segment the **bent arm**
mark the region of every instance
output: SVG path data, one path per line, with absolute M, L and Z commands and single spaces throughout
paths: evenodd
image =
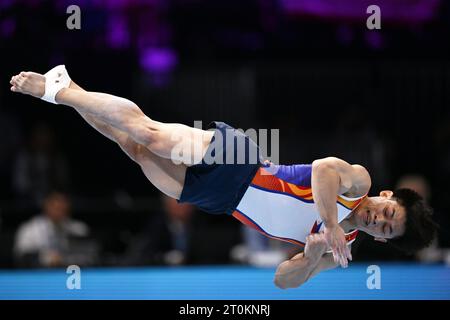
M 334 261 L 333 256 L 331 253 L 327 253 L 322 256 L 322 257 L 319 262 L 315 267 L 308 279 L 312 278 L 320 272 L 330 270 L 335 268 L 339 265 Z
M 323 159 L 315 160 L 312 165 L 312 189 L 314 201 L 320 216 L 326 227 L 338 225 L 336 199 L 338 194 L 346 194 L 350 196 L 362 196 L 366 194 L 370 188 L 371 182 L 370 177 L 366 169 L 359 165 L 352 165 L 340 159 L 333 157 L 329 157 Z
M 310 258 L 305 256 L 304 253 L 299 253 L 291 259 L 283 262 L 278 267 L 276 272 L 274 281 L 276 286 L 282 289 L 295 288 L 300 286 L 305 283 L 311 278 L 322 271 L 328 270 L 337 267 L 337 263 L 335 263 L 332 254 L 327 253 L 318 259 Z

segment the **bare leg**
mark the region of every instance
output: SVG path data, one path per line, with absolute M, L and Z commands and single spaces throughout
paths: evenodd
M 140 148 L 140 145 L 130 138 L 128 134 L 113 127 L 100 120 L 96 119 L 94 116 L 80 112 L 78 111 L 82 118 L 95 129 L 103 135 L 109 139 L 117 143 L 121 148 L 132 160 L 137 162 L 137 154 Z M 73 81 L 71 81 L 70 88 L 81 91 L 85 91 Z
M 186 171 L 186 165 L 182 164 L 175 165 L 170 159 L 163 158 L 152 152 L 146 147 L 138 143 L 127 133 L 116 128 L 97 118 L 92 114 L 82 112 L 80 109 L 75 108 L 88 123 L 103 135 L 116 142 L 128 156 L 138 163 L 146 176 L 154 186 L 167 195 L 176 199 L 179 199 L 183 188 Z M 43 95 L 42 85 L 45 85 L 45 78 L 41 75 L 36 73 L 26 72 L 11 79 L 12 91 L 24 93 L 39 97 Z M 72 81 L 69 89 L 76 91 L 80 94 L 87 92 Z M 29 81 L 24 81 L 27 77 Z
M 167 195 L 179 200 L 184 183 L 184 179 L 186 171 L 186 166 L 182 164 L 176 165 L 168 159 L 162 158 L 151 152 L 148 149 L 132 140 L 127 133 L 110 126 L 101 120 L 96 119 L 92 115 L 79 112 L 82 117 L 92 126 L 101 133 L 118 144 L 121 148 L 131 159 L 139 164 L 145 175 L 154 186 Z M 72 81 L 70 88 L 82 91 L 86 91 Z
M 58 103 L 70 106 L 77 110 L 80 114 L 90 115 L 127 134 L 137 143 L 147 148 L 156 155 L 173 161 L 177 163 L 183 163 L 189 166 L 200 162 L 204 155 L 214 133 L 198 129 L 181 124 L 172 123 L 168 124 L 155 121 L 146 116 L 136 104 L 127 99 L 103 93 L 82 91 L 72 88 L 67 88 L 59 91 L 55 98 Z M 28 94 L 37 97 L 42 97 L 45 87 L 45 82 L 40 74 L 29 72 L 23 72 L 11 79 L 12 91 Z
M 182 163 L 189 166 L 200 162 L 211 140 L 213 133 L 176 123 L 164 123 L 153 120 L 146 116 L 137 105 L 126 99 L 103 93 L 82 91 L 82 92 L 68 88 L 60 91 L 56 98 L 57 102 L 63 104 L 68 105 L 83 113 L 91 115 L 126 133 L 135 141 L 139 144 L 147 148 L 155 154 L 166 159 L 170 159 L 176 163 Z

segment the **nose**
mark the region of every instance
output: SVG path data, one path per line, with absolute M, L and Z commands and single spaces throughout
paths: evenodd
M 376 225 L 381 222 L 383 221 L 383 217 L 384 216 L 380 215 L 375 214 L 374 217 L 373 224 Z

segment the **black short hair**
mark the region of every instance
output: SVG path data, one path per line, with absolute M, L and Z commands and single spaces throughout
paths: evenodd
M 53 188 L 49 190 L 45 193 L 44 199 L 47 199 L 55 195 L 62 195 L 66 197 L 69 197 L 69 193 L 64 189 L 62 188 Z
M 65 190 L 67 189 L 59 188 L 52 188 L 46 192 L 44 196 L 40 201 L 39 203 L 41 207 L 44 206 L 45 202 L 50 199 L 56 195 L 60 195 L 64 196 L 67 200 L 71 201 L 71 197 L 69 193 Z
M 406 215 L 405 230 L 401 236 L 394 238 L 388 241 L 394 247 L 408 254 L 412 254 L 430 245 L 435 238 L 439 227 L 432 219 L 433 210 L 418 193 L 410 189 L 402 188 L 394 191 L 393 196 L 401 206 L 405 208 Z

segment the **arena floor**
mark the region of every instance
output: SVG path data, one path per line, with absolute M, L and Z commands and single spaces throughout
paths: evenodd
M 215 266 L 164 268 L 100 268 L 81 270 L 81 289 L 67 290 L 66 281 L 69 276 L 64 269 L 35 271 L 7 270 L 0 271 L 0 299 L 167 299 L 180 300 L 210 299 L 219 300 L 263 299 L 302 300 L 319 299 L 323 300 L 336 299 L 376 300 L 381 299 L 391 300 L 396 299 L 407 300 L 421 299 L 446 300 L 450 299 L 450 267 L 441 265 L 397 264 L 379 264 L 381 272 L 381 289 L 367 289 L 367 280 L 370 275 L 367 271 L 368 264 L 353 263 L 348 269 L 336 269 L 320 274 L 298 289 L 281 290 L 274 286 L 273 281 L 274 269 L 228 266 Z

